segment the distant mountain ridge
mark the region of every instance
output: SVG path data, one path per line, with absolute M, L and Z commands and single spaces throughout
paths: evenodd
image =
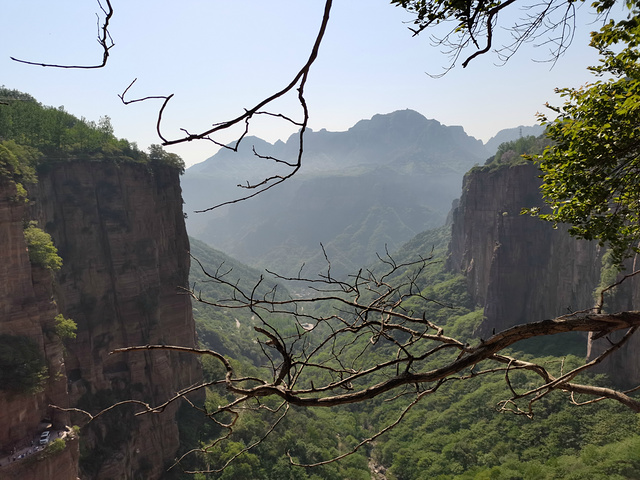
M 461 126 L 447 126 L 411 110 L 402 110 L 360 121 L 345 132 L 312 131 L 306 132 L 303 166 L 297 175 L 283 184 L 251 201 L 229 206 L 207 214 L 190 213 L 187 222 L 189 234 L 252 266 L 273 268 L 284 274 L 296 273 L 303 263 L 313 272 L 322 271 L 325 260 L 320 247 L 322 242 L 332 262 L 332 273 L 344 273 L 370 262 L 378 252 L 395 249 L 419 232 L 442 224 L 453 201 L 459 194 L 463 176 L 473 165 L 483 163 L 491 154 L 479 140 L 467 135 Z M 286 160 L 294 159 L 298 148 L 297 135 L 284 142 L 269 143 L 254 137 L 245 137 L 237 154 L 225 148 L 209 159 L 188 169 L 182 179 L 183 191 L 187 213 L 242 196 L 243 191 L 235 185 L 248 181 L 255 181 L 277 172 L 281 166 L 258 158 L 253 152 Z
M 344 173 L 352 169 L 382 165 L 405 164 L 409 161 L 416 161 L 444 170 L 468 170 L 473 163 L 469 164 L 469 156 L 481 162 L 492 154 L 484 149 L 481 141 L 467 135 L 461 126 L 446 126 L 435 120 L 428 119 L 413 110 L 401 110 L 386 115 L 378 114 L 368 120 L 361 120 L 345 132 L 331 132 L 324 129 L 317 131 L 308 130 L 305 135 L 305 146 L 301 174 L 338 171 Z M 259 158 L 253 152 L 291 161 L 298 155 L 298 134 L 293 134 L 286 142 L 278 141 L 274 145 L 254 136 L 247 136 L 239 147 L 237 153 L 227 149 L 222 149 L 212 157 L 189 168 L 185 179 L 194 175 L 214 176 L 218 178 L 233 178 L 235 186 L 239 181 L 259 179 L 277 170 L 277 165 Z M 238 197 L 238 188 L 234 192 Z

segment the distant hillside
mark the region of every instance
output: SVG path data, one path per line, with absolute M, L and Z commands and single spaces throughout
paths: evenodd
M 324 245 L 332 264 L 332 272 L 336 274 L 350 271 L 374 259 L 376 252 L 395 249 L 419 232 L 442 224 L 454 198 L 459 194 L 463 174 L 475 164 L 484 162 L 489 154 L 480 141 L 468 136 L 461 127 L 448 127 L 408 109 L 360 121 L 346 132 L 309 132 L 305 139 L 304 165 L 300 173 L 288 182 L 252 201 L 230 206 L 207 214 L 190 213 L 187 222 L 190 234 L 250 265 L 272 268 L 284 274 L 295 274 L 304 262 L 308 276 L 323 270 L 325 262 L 320 243 Z M 278 166 L 256 158 L 252 151 L 288 160 L 294 158 L 298 140 L 293 138 L 273 145 L 256 138 L 246 138 L 238 155 L 225 149 L 202 163 L 188 169 L 182 180 L 183 194 L 188 212 L 238 197 L 242 192 L 235 184 L 258 179 L 275 172 Z
M 251 363 L 259 362 L 260 357 L 259 347 L 252 341 L 254 337 L 252 313 L 246 309 L 225 309 L 193 301 L 193 313 L 199 340 L 203 345 L 220 353 Z M 190 237 L 190 252 L 193 258 L 189 276 L 190 287 L 205 301 L 220 302 L 234 297 L 233 289 L 211 279 L 207 274 L 226 273 L 223 277 L 232 284 L 236 284 L 245 291 L 251 291 L 260 280 L 263 272 L 251 268 L 198 240 Z M 256 295 L 264 295 L 275 290 L 277 296 L 289 296 L 287 289 L 276 285 L 271 278 L 265 278 L 256 290 Z

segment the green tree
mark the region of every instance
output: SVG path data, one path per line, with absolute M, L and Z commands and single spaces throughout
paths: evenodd
M 27 192 L 24 184 L 33 184 L 37 182 L 37 178 L 35 172 L 35 166 L 41 155 L 36 149 L 30 147 L 19 145 L 13 140 L 0 141 L 0 177 L 10 179 L 15 184 L 17 193 L 16 196 L 17 200 L 27 200 Z
M 39 391 L 47 377 L 47 367 L 39 347 L 33 340 L 25 336 L 5 335 L 0 335 L 0 390 L 22 393 L 31 393 Z
M 76 338 L 77 325 L 72 319 L 66 318 L 61 314 L 59 314 L 54 318 L 55 324 L 55 331 L 58 336 L 62 339 L 71 339 Z
M 618 22 L 610 21 L 598 32 L 592 34 L 591 45 L 597 49 L 602 57 L 601 64 L 591 69 L 601 80 L 580 88 L 566 88 L 558 90 L 567 100 L 562 107 L 549 107 L 557 116 L 553 121 L 542 115 L 541 120 L 548 125 L 547 136 L 555 142 L 541 154 L 532 157 L 544 174 L 542 190 L 544 198 L 551 208 L 550 214 L 535 208 L 530 212 L 556 224 L 565 223 L 571 224 L 570 233 L 580 238 L 598 240 L 600 244 L 610 246 L 614 263 L 620 264 L 623 259 L 640 250 L 637 243 L 640 235 L 640 71 L 638 45 L 640 41 L 640 1 L 627 2 L 629 14 L 626 19 Z
M 178 168 L 181 174 L 184 172 L 185 166 L 184 162 L 181 157 L 176 154 L 167 152 L 163 149 L 161 145 L 155 144 L 149 145 L 148 153 L 149 159 L 152 165 L 155 164 L 161 164 L 168 165 L 173 167 Z
M 25 239 L 27 243 L 29 258 L 32 263 L 54 271 L 59 270 L 62 265 L 62 259 L 58 254 L 50 235 L 36 226 L 34 222 L 30 222 L 28 226 L 24 231 Z

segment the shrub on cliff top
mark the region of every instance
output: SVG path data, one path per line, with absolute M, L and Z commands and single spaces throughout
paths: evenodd
M 41 154 L 35 149 L 17 144 L 12 140 L 0 142 L 0 177 L 9 179 L 15 183 L 17 191 L 16 198 L 26 200 L 27 196 L 26 190 L 23 184 L 33 184 L 37 182 L 34 166 Z

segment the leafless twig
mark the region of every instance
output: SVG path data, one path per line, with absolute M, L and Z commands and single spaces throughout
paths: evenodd
M 383 263 L 386 268 L 379 272 L 360 272 L 346 281 L 337 282 L 328 274 L 318 279 L 296 278 L 301 282 L 323 283 L 327 289 L 316 288 L 310 297 L 293 298 L 265 285 L 262 277 L 250 288 L 243 288 L 232 277 L 232 271 L 222 265 L 213 272 L 206 272 L 207 280 L 216 282 L 229 292 L 226 299 L 207 299 L 193 289 L 188 292 L 198 302 L 222 308 L 247 308 L 254 317 L 255 340 L 263 356 L 262 366 L 254 376 L 240 376 L 230 359 L 213 350 L 161 345 L 145 345 L 117 349 L 113 354 L 166 350 L 210 356 L 221 363 L 224 373 L 213 381 L 189 387 L 156 406 L 137 401 L 119 403 L 102 412 L 86 414 L 90 420 L 118 406 L 129 403 L 139 407 L 135 415 L 145 415 L 159 412 L 184 397 L 209 386 L 224 386 L 227 392 L 226 403 L 204 414 L 224 431 L 208 446 L 194 449 L 190 453 L 206 454 L 212 447 L 230 439 L 241 415 L 259 409 L 263 397 L 277 398 L 281 403 L 274 413 L 285 407 L 258 438 L 235 455 L 234 459 L 265 441 L 283 418 L 289 405 L 308 407 L 329 407 L 362 402 L 375 398 L 396 399 L 411 394 L 415 396 L 390 424 L 363 438 L 350 451 L 338 453 L 334 458 L 306 464 L 291 460 L 292 464 L 310 467 L 323 465 L 350 455 L 398 424 L 416 403 L 448 381 L 463 381 L 480 376 L 502 374 L 511 393 L 511 397 L 498 404 L 500 410 L 531 416 L 536 402 L 556 390 L 574 394 L 588 395 L 599 401 L 603 398 L 617 401 L 636 412 L 640 412 L 640 402 L 628 393 L 609 388 L 575 382 L 576 377 L 602 361 L 625 344 L 640 325 L 640 312 L 594 313 L 590 309 L 556 318 L 512 327 L 483 340 L 458 339 L 444 335 L 442 327 L 427 319 L 423 312 L 417 315 L 405 312 L 401 303 L 410 298 L 423 300 L 416 288 L 417 278 L 402 279 L 397 273 L 408 264 L 420 272 L 431 258 L 419 259 L 417 264 L 396 262 L 390 255 Z M 522 340 L 571 331 L 612 332 L 626 329 L 624 337 L 594 359 L 568 371 L 555 374 L 547 366 L 504 355 L 502 351 Z M 509 377 L 516 370 L 530 372 L 540 379 L 520 394 Z M 331 304 L 332 313 L 322 316 L 313 314 L 310 304 Z M 385 348 L 388 354 L 383 358 L 369 354 L 372 348 Z M 230 463 L 226 460 L 208 471 L 219 472 Z M 518 406 L 520 400 L 527 401 L 526 407 Z
M 101 63 L 93 65 L 67 65 L 28 61 L 19 59 L 14 57 L 9 57 L 14 61 L 25 64 L 46 67 L 69 69 L 97 69 L 102 68 L 106 65 L 111 49 L 115 44 L 109 31 L 109 24 L 114 12 L 110 0 L 105 0 L 106 4 L 106 9 L 99 0 L 98 4 L 105 16 L 104 20 L 101 23 L 99 15 L 97 20 L 99 33 L 97 40 L 103 51 L 103 55 Z

